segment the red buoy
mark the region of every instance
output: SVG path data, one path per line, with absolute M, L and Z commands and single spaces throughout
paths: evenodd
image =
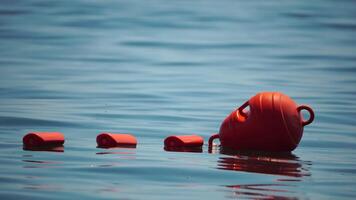
M 23 144 L 25 148 L 31 148 L 46 147 L 50 147 L 61 146 L 64 144 L 65 140 L 64 136 L 62 133 L 56 132 L 33 132 L 29 133 L 23 137 Z
M 132 135 L 128 134 L 106 133 L 102 133 L 98 135 L 96 139 L 98 147 L 102 148 L 119 147 L 136 147 L 137 143 L 137 139 Z
M 170 136 L 165 139 L 164 142 L 165 147 L 201 147 L 203 144 L 204 143 L 204 139 L 200 136 L 196 135 L 180 135 L 178 136 Z
M 272 151 L 291 151 L 295 149 L 300 142 L 303 132 L 303 127 L 311 123 L 314 119 L 314 112 L 309 106 L 303 105 L 298 106 L 290 97 L 278 92 L 263 92 L 257 94 L 225 118 L 221 125 L 219 134 L 213 135 L 209 140 L 209 146 L 211 146 L 214 139 L 219 138 L 222 148 L 226 147 L 235 150 L 249 150 Z M 309 120 L 304 120 L 301 113 L 302 110 L 307 110 L 309 113 Z

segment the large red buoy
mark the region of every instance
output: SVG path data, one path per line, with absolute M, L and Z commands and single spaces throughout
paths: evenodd
M 300 142 L 303 132 L 303 127 L 311 123 L 314 119 L 314 112 L 309 106 L 303 105 L 298 106 L 290 97 L 278 92 L 263 92 L 257 94 L 229 115 L 222 123 L 220 129 L 219 134 L 213 135 L 209 140 L 209 145 L 212 146 L 213 140 L 219 138 L 222 148 L 226 147 L 235 150 L 249 150 L 272 151 L 291 151 L 295 149 Z M 301 113 L 302 110 L 307 110 L 309 113 L 309 120 L 304 120 Z

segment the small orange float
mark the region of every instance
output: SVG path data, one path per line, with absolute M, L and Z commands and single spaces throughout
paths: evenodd
M 170 136 L 165 139 L 164 142 L 165 147 L 200 147 L 203 145 L 204 141 L 204 140 L 201 136 L 195 135 L 181 135 L 179 136 Z
M 25 148 L 31 148 L 46 147 L 50 147 L 61 146 L 64 144 L 65 140 L 64 136 L 62 133 L 58 132 L 33 132 L 29 133 L 23 137 L 23 144 Z
M 102 148 L 121 147 L 128 147 L 135 148 L 137 144 L 137 140 L 133 135 L 129 134 L 108 133 L 107 133 L 102 133 L 98 135 L 96 139 L 98 147 Z

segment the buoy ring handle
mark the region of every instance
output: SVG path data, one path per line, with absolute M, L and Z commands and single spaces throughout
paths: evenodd
M 314 112 L 312 108 L 306 105 L 300 105 L 297 109 L 298 112 L 300 113 L 303 109 L 308 111 L 309 113 L 309 119 L 307 120 L 302 120 L 302 126 L 305 126 L 313 122 L 315 115 L 314 117 Z
M 210 149 L 213 145 L 213 140 L 214 140 L 219 138 L 219 134 L 215 134 L 213 135 L 209 138 L 208 144 Z
M 238 114 L 244 117 L 245 118 L 249 117 L 248 116 L 248 114 L 243 111 L 245 108 L 249 106 L 249 101 L 246 101 L 243 105 L 238 108 Z

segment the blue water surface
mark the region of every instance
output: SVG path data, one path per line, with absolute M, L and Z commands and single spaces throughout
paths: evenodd
M 149 1 L 39 0 L 1 0 L 0 12 L 0 199 L 206 199 L 356 199 L 356 2 L 350 0 L 332 1 L 325 0 L 275 1 L 171 1 L 155 0 Z M 290 96 L 299 104 L 310 104 L 316 113 L 315 121 L 304 129 L 304 135 L 298 148 L 289 155 L 251 154 L 232 154 L 216 151 L 209 155 L 206 143 L 202 153 L 168 152 L 163 149 L 163 138 L 175 134 L 198 134 L 207 139 L 219 130 L 220 123 L 231 111 L 260 91 L 280 91 Z M 26 151 L 22 150 L 22 136 L 31 131 L 59 131 L 65 134 L 66 140 L 64 152 Z M 95 136 L 103 131 L 133 133 L 139 141 L 137 149 L 96 149 Z

